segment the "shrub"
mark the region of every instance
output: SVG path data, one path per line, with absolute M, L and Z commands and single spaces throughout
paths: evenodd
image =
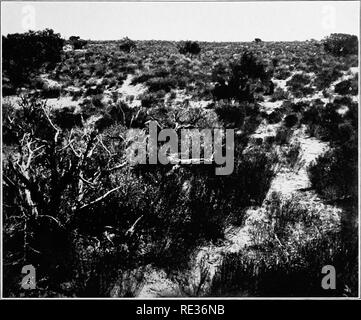
M 297 97 L 303 96 L 314 92 L 313 88 L 309 86 L 311 80 L 310 76 L 304 73 L 298 73 L 293 76 L 286 84 L 290 89 L 293 94 Z
M 289 114 L 291 115 L 287 115 L 284 120 L 285 126 L 288 128 L 290 128 L 294 126 L 298 123 L 298 118 L 296 114 Z
M 317 159 L 315 163 L 308 170 L 311 182 L 313 187 L 317 192 L 328 200 L 335 200 L 343 198 L 350 198 L 354 201 L 357 201 L 357 185 L 358 187 L 357 178 L 358 174 L 357 159 L 357 143 L 352 146 L 345 144 L 328 151 Z
M 278 109 L 277 109 L 268 114 L 267 117 L 268 121 L 270 124 L 274 124 L 278 123 L 283 120 L 282 119 L 283 113 Z
M 65 107 L 60 109 L 56 109 L 54 112 L 54 116 L 55 120 L 54 119 L 55 124 L 56 124 L 63 129 L 70 129 L 76 126 L 81 127 L 82 125 L 82 121 L 81 114 L 76 114 L 74 113 L 75 109 L 75 107 Z
M 81 40 L 79 36 L 73 36 L 69 37 L 69 42 L 73 47 L 75 49 L 82 49 L 87 45 L 87 41 L 82 39 Z
M 182 54 L 186 54 L 188 53 L 192 55 L 196 55 L 200 53 L 201 51 L 201 49 L 198 43 L 194 41 L 186 41 L 179 44 L 179 52 Z
M 225 70 L 223 66 L 217 66 L 212 75 L 213 79 L 218 79 L 213 92 L 214 98 L 218 100 L 223 99 L 235 99 L 240 102 L 245 101 L 250 102 L 254 101 L 256 92 L 259 91 L 263 91 L 268 92 L 269 87 L 274 84 L 270 81 L 270 73 L 266 71 L 264 64 L 254 55 L 249 52 L 244 52 L 240 60 L 231 63 L 229 67 L 230 72 Z
M 38 73 L 40 68 L 45 66 L 52 67 L 61 59 L 62 48 L 64 43 L 63 39 L 51 29 L 46 29 L 38 32 L 31 31 L 21 34 L 17 33 L 2 37 L 2 46 L 3 70 L 14 86 L 18 86 L 24 83 L 28 82 L 30 74 L 34 72 Z
M 225 255 L 212 283 L 212 287 L 206 296 L 251 297 L 293 297 L 357 296 L 357 250 L 357 246 L 350 246 L 342 241 L 339 235 L 331 233 L 325 235 L 321 238 L 314 238 L 306 243 L 295 244 L 293 250 L 287 251 L 278 244 L 264 250 L 244 249 L 236 253 L 229 253 Z M 321 286 L 320 270 L 326 265 L 331 265 L 335 267 L 338 273 L 336 290 L 324 290 Z
M 221 100 L 217 104 L 215 108 L 215 111 L 220 120 L 224 122 L 224 124 L 228 127 L 235 128 L 240 127 L 243 125 L 245 117 L 245 106 L 241 104 L 237 103 L 228 103 Z
M 339 33 L 334 33 L 336 34 L 332 34 L 324 39 L 323 43 L 325 51 L 332 54 L 332 55 L 339 56 L 344 56 L 352 54 L 356 54 L 357 56 L 358 50 L 358 39 L 356 35 L 352 35 Z
M 44 98 L 59 98 L 60 96 L 60 88 L 58 87 L 54 87 L 56 88 L 51 88 L 45 89 L 41 91 L 41 97 Z
M 288 68 L 286 68 L 282 66 L 283 67 L 280 67 L 276 68 L 275 73 L 275 78 L 279 80 L 284 80 L 291 76 L 291 73 Z
M 275 139 L 276 144 L 282 145 L 287 144 L 288 144 L 292 134 L 292 130 L 291 130 L 288 128 L 280 127 L 276 134 Z
M 299 141 L 298 141 L 288 146 L 288 147 L 285 151 L 286 164 L 292 169 L 295 168 L 301 154 L 301 145 Z
M 318 90 L 322 90 L 328 88 L 331 84 L 332 82 L 337 80 L 338 78 L 342 76 L 341 72 L 338 68 L 334 67 L 330 68 L 324 68 L 316 74 L 315 85 Z
M 103 101 L 102 103 L 103 97 L 101 94 L 97 94 L 99 95 L 94 95 L 91 100 L 92 103 L 95 108 L 100 109 L 103 107 Z
M 335 93 L 342 95 L 348 95 L 346 94 L 356 95 L 358 92 L 358 83 L 356 78 L 356 81 L 346 80 L 339 82 L 335 87 Z
M 137 48 L 135 47 L 137 47 L 135 42 L 127 37 L 126 37 L 121 40 L 120 39 L 119 45 L 119 49 L 124 52 L 129 53 L 134 50 Z
M 271 101 L 285 100 L 289 98 L 289 93 L 281 88 L 280 89 L 279 87 L 275 89 L 272 95 L 272 97 Z
M 164 78 L 159 77 L 155 77 L 150 79 L 146 82 L 149 89 L 149 91 L 154 92 L 158 91 L 163 90 L 166 92 L 170 92 L 172 88 L 173 89 L 176 88 L 177 84 L 177 80 L 176 79 L 172 77 Z
M 284 199 L 274 192 L 267 201 L 263 219 L 254 219 L 249 227 L 251 231 L 251 245 L 235 253 L 228 253 L 224 255 L 221 266 L 217 271 L 213 281 L 211 290 L 206 295 L 211 296 L 342 296 L 356 296 L 358 291 L 357 270 L 358 250 L 357 239 L 350 242 L 344 241 L 343 236 L 332 223 L 332 218 L 327 226 L 323 229 L 318 208 L 312 209 L 305 204 L 301 204 L 299 198 Z M 322 277 L 320 272 L 324 266 L 330 264 L 335 267 L 337 271 L 337 288 L 331 292 L 323 289 L 320 285 Z M 353 232 L 354 237 L 358 233 Z
M 158 100 L 156 97 L 154 93 L 147 93 L 140 96 L 140 98 L 142 107 L 149 108 L 155 106 Z

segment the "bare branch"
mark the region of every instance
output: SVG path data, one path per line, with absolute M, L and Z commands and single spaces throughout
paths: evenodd
M 42 109 L 43 110 L 45 115 L 46 115 L 47 119 L 48 120 L 50 124 L 56 132 L 55 135 L 54 139 L 55 143 L 57 143 L 59 134 L 60 134 L 61 130 L 62 129 L 57 128 L 51 120 L 49 115 L 45 108 L 45 104 L 43 104 Z
M 128 236 L 134 235 L 133 234 L 135 230 L 135 227 L 138 223 L 143 217 L 145 215 L 141 215 L 133 224 L 126 232 L 125 235 Z
M 81 210 L 91 206 L 102 201 L 106 198 L 111 194 L 116 191 L 120 189 L 123 186 L 119 186 L 110 190 L 103 195 L 99 197 L 93 201 L 80 207 L 79 210 Z
M 111 157 L 111 152 L 110 151 L 104 144 L 101 138 L 98 136 L 97 139 L 98 141 L 101 145 L 107 152 Z
M 48 215 L 43 214 L 36 216 L 39 218 L 47 218 L 53 220 L 59 227 L 63 227 L 59 220 L 58 221 L 55 217 Z
M 119 164 L 107 170 L 109 172 L 111 172 L 122 168 L 126 166 L 128 162 L 126 161 L 124 162 Z

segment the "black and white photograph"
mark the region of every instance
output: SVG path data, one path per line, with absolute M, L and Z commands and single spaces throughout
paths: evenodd
M 69 299 L 102 298 L 163 300 L 168 299 L 359 299 L 359 65 L 360 1 L 136 1 L 132 2 L 80 1 L 1 1 L 1 286 L 3 299 Z M 217 312 L 210 304 L 204 312 Z M 148 314 L 145 306 L 136 314 Z M 171 311 L 164 309 L 163 318 Z

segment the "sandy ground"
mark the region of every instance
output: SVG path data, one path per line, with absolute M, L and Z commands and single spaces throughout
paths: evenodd
M 134 77 L 133 75 L 128 75 L 126 80 L 124 81 L 122 85 L 117 91 L 120 95 L 120 99 L 127 103 L 131 108 L 137 107 L 141 106 L 141 100 L 139 99 L 141 95 L 145 93 L 148 89 L 142 84 L 132 85 L 131 83 Z

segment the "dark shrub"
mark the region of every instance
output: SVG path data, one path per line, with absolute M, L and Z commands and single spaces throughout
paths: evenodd
M 302 113 L 308 105 L 306 102 L 301 102 L 303 101 L 299 102 L 298 102 L 294 104 L 295 103 L 292 103 L 291 108 L 292 111 L 298 113 Z M 322 104 L 323 104 L 321 100 L 320 100 Z
M 328 200 L 336 200 L 342 198 L 349 197 L 355 201 L 357 201 L 357 178 L 358 174 L 357 159 L 357 145 L 352 148 L 346 145 L 329 151 L 322 156 L 319 157 L 314 165 L 309 168 L 309 174 L 312 185 L 316 190 L 316 191 Z
M 81 114 L 76 114 L 74 113 L 75 107 L 65 107 L 60 109 L 56 109 L 54 112 L 54 116 L 55 120 L 54 121 L 57 125 L 63 129 L 70 129 L 76 126 L 81 127 L 82 125 L 82 121 Z
M 265 67 L 262 62 L 260 62 L 256 56 L 249 52 L 245 52 L 239 61 L 233 62 L 229 65 L 230 73 L 221 66 L 218 66 L 216 70 L 214 70 L 212 76 L 214 79 L 218 79 L 213 92 L 214 98 L 218 100 L 223 99 L 230 99 L 234 98 L 240 102 L 245 101 L 251 102 L 254 101 L 256 92 L 267 92 L 273 83 L 270 81 L 270 73 L 266 71 Z
M 221 267 L 217 271 L 210 291 L 206 296 L 235 297 L 256 297 L 292 296 L 303 297 L 318 296 L 322 297 L 335 296 L 357 296 L 357 255 L 357 245 L 352 246 L 342 241 L 340 235 L 331 232 L 320 237 L 312 237 L 310 241 L 305 243 L 294 244 L 292 250 L 276 243 L 263 250 L 244 249 L 236 253 L 227 253 L 223 258 Z M 337 285 L 336 290 L 324 290 L 320 284 L 320 270 L 329 263 L 340 272 L 337 277 Z
M 102 108 L 103 106 L 103 101 L 102 103 L 103 96 L 100 94 L 98 95 L 93 96 L 91 101 L 94 106 L 94 107 L 98 108 Z
M 149 90 L 153 92 L 163 90 L 166 92 L 170 92 L 170 90 L 176 88 L 177 83 L 176 79 L 172 77 L 164 78 L 159 77 L 155 77 L 148 80 L 147 83 Z
M 336 56 L 345 56 L 351 54 L 357 54 L 358 52 L 358 39 L 356 35 L 352 35 L 339 33 L 335 33 L 333 34 L 332 34 L 323 41 L 324 48 L 326 52 L 330 53 Z
M 28 81 L 29 79 L 29 75 L 33 72 L 38 72 L 41 67 L 46 66 L 51 67 L 60 61 L 64 40 L 51 29 L 35 32 L 31 31 L 21 34 L 17 33 L 2 37 L 2 45 L 3 71 L 15 87 Z
M 284 100 L 289 98 L 289 93 L 281 88 L 277 87 L 272 93 L 272 89 L 270 93 L 272 96 L 271 101 Z
M 136 43 L 132 40 L 127 37 L 124 37 L 119 43 L 119 47 L 120 51 L 127 52 L 125 53 L 130 53 L 132 51 L 136 49 Z
M 304 73 L 298 73 L 293 76 L 286 84 L 290 89 L 291 92 L 297 97 L 298 97 L 313 93 L 314 90 L 309 86 L 311 80 L 310 76 Z
M 83 49 L 86 44 L 87 46 L 87 41 L 82 39 L 81 40 L 79 36 L 73 36 L 69 37 L 69 42 L 73 47 L 75 49 Z
M 59 98 L 60 96 L 60 91 L 61 93 L 60 87 L 56 87 L 52 88 L 44 89 L 41 91 L 41 97 L 44 98 Z
M 245 52 L 242 56 L 239 64 L 237 63 L 236 63 L 231 66 L 233 71 L 233 75 L 237 77 L 237 76 L 242 75 L 246 75 L 252 79 L 269 80 L 269 75 L 266 71 L 265 65 L 252 53 L 250 52 Z
M 198 43 L 194 41 L 186 41 L 179 44 L 179 51 L 181 54 L 185 54 L 190 53 L 188 54 L 196 55 L 200 53 L 201 51 L 201 49 Z
M 2 90 L 2 95 L 4 96 L 15 95 L 16 93 L 16 89 L 13 85 L 9 83 L 3 83 Z M 2 81 L 4 82 L 4 80 Z
M 298 118 L 296 114 L 289 114 L 291 115 L 287 115 L 284 120 L 285 126 L 288 128 L 290 128 L 294 126 L 298 123 Z
M 358 91 L 358 85 L 357 81 L 345 80 L 340 82 L 335 86 L 335 91 L 337 94 L 344 95 L 350 94 L 352 95 L 356 95 Z
M 275 138 L 275 140 L 276 144 L 283 145 L 289 143 L 289 141 L 291 137 L 292 132 L 291 130 L 287 128 L 281 127 L 277 132 Z
M 356 296 L 358 291 L 357 271 L 358 261 L 357 229 L 351 231 L 350 241 L 346 241 L 341 233 L 336 230 L 331 231 L 328 226 L 323 226 L 324 221 L 320 219 L 319 210 L 299 201 L 299 197 L 284 198 L 279 194 L 273 192 L 265 202 L 265 218 L 251 222 L 251 245 L 235 253 L 226 253 L 223 258 L 221 267 L 217 271 L 208 296 L 294 296 Z M 322 288 L 320 271 L 327 264 L 334 266 L 337 270 L 337 287 L 332 293 Z
M 280 67 L 276 68 L 275 73 L 275 78 L 279 80 L 284 80 L 291 76 L 291 73 L 288 68 L 286 68 L 282 66 L 283 67 Z
M 153 106 L 157 103 L 158 100 L 157 99 L 153 93 L 149 93 L 151 94 L 145 94 L 140 97 L 142 107 L 149 108 Z
M 342 74 L 338 67 L 330 67 L 328 68 L 322 68 L 322 70 L 316 73 L 315 85 L 318 90 L 322 90 L 329 87 L 333 81 L 336 81 Z
M 245 118 L 245 106 L 238 103 L 233 104 L 222 101 L 221 102 L 220 100 L 215 109 L 216 114 L 218 115 L 219 119 L 223 121 L 226 126 L 234 128 L 242 126 Z
M 114 124 L 115 121 L 110 114 L 106 113 L 104 113 L 100 118 L 96 120 L 95 124 L 95 128 L 101 132 L 107 128 Z
M 275 124 L 281 121 L 282 121 L 282 112 L 280 110 L 276 109 L 267 116 L 268 120 L 269 123 L 271 124 Z

